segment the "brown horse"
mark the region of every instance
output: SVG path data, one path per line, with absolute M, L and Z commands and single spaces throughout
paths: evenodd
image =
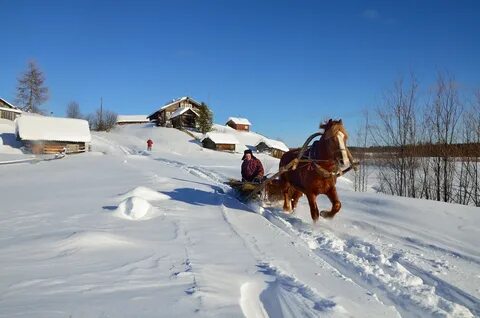
M 320 140 L 314 142 L 308 151 L 308 156 L 301 158 L 296 169 L 291 169 L 281 174 L 280 180 L 284 201 L 283 210 L 290 212 L 294 210 L 303 192 L 307 197 L 313 222 L 317 221 L 320 215 L 325 218 L 331 218 L 340 210 L 341 206 L 335 186 L 336 184 L 337 173 L 344 167 L 350 166 L 353 160 L 346 146 L 347 134 L 341 120 L 337 121 L 331 119 L 319 127 L 325 130 Z M 316 201 L 317 194 L 326 194 L 331 202 L 332 206 L 331 210 L 319 212 Z M 301 148 L 291 150 L 283 155 L 280 161 L 280 171 L 293 160 L 298 158 Z M 292 195 L 292 186 L 294 190 Z

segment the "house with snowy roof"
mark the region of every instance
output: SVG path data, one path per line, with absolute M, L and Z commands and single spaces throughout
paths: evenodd
M 184 97 L 170 101 L 151 114 L 146 117 L 151 121 L 155 122 L 157 126 L 180 128 L 195 128 L 201 105 L 201 103 L 189 97 Z
M 119 125 L 139 124 L 144 124 L 149 122 L 149 120 L 146 115 L 118 115 L 117 117 L 116 124 Z
M 289 149 L 283 142 L 271 139 L 264 138 L 255 146 L 257 151 L 259 152 L 266 153 L 276 158 L 281 158 L 285 152 L 289 151 Z
M 229 126 L 234 129 L 240 131 L 250 131 L 250 128 L 251 124 L 248 119 L 244 118 L 233 117 L 229 117 L 225 125 Z
M 234 135 L 223 133 L 213 132 L 209 132 L 202 140 L 202 144 L 204 148 L 206 148 L 221 151 L 230 151 L 234 152 L 240 143 Z
M 14 120 L 21 115 L 22 111 L 17 107 L 2 98 L 0 98 L 0 118 L 11 120 L 13 121 Z
M 15 128 L 17 139 L 23 142 L 26 148 L 34 154 L 49 153 L 60 153 L 64 151 L 67 153 L 87 152 L 91 137 L 89 126 L 87 121 L 82 119 L 62 118 L 38 116 L 21 116 L 15 122 Z

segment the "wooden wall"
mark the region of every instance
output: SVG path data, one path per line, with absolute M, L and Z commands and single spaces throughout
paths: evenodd
M 260 142 L 256 147 L 257 151 L 267 153 L 276 158 L 281 158 L 285 152 L 281 150 L 269 147 L 263 142 Z
M 202 144 L 205 149 L 206 148 L 215 150 L 220 151 L 235 151 L 235 144 L 218 144 L 214 143 L 211 139 L 207 138 L 202 141 Z
M 248 125 L 237 124 L 232 121 L 229 121 L 227 124 L 227 125 L 236 130 L 243 131 L 249 131 L 250 126 Z
M 54 154 L 61 153 L 65 147 L 67 153 L 78 153 L 87 151 L 88 149 L 84 142 L 75 143 L 67 142 L 43 141 L 45 142 L 31 141 L 23 141 L 27 149 L 34 154 Z

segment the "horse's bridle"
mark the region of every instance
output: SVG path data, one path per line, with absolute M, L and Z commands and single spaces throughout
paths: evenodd
M 346 155 L 350 164 L 350 166 L 343 170 L 340 167 L 337 160 L 326 160 L 312 159 L 309 152 L 309 159 L 302 159 L 307 149 L 309 144 L 312 140 L 318 136 L 322 136 L 326 140 L 335 137 L 340 138 L 339 134 L 341 134 L 342 139 L 345 135 L 340 129 L 337 133 L 333 134 L 332 133 L 326 134 L 323 132 L 319 132 L 315 133 L 308 138 L 305 142 L 301 149 L 297 158 L 297 164 L 295 164 L 293 170 L 295 170 L 298 163 L 303 162 L 307 162 L 311 164 L 317 173 L 323 177 L 327 178 L 335 176 L 340 176 L 353 168 L 356 170 L 356 166 L 354 166 L 354 162 L 353 157 L 343 141 L 341 143 L 339 138 L 339 143 L 345 147 L 334 151 L 334 154 L 341 152 L 343 157 L 344 156 L 343 152 L 346 152 Z M 331 162 L 335 164 L 335 168 L 332 172 L 320 166 L 321 161 L 324 163 Z

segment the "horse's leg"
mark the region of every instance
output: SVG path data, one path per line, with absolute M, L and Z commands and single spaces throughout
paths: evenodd
M 330 211 L 326 211 L 326 210 L 321 211 L 320 215 L 325 218 L 332 218 L 334 217 L 336 213 L 338 213 L 341 208 L 341 204 L 339 200 L 335 186 L 333 186 L 326 194 L 332 204 L 332 207 Z
M 291 199 L 289 195 L 289 190 L 291 186 L 288 181 L 282 178 L 281 179 L 281 187 L 283 195 L 284 200 L 283 209 L 286 212 L 292 212 Z
M 307 198 L 309 203 L 312 220 L 315 222 L 318 220 L 319 216 L 319 212 L 318 207 L 316 201 L 316 195 L 312 193 L 306 193 Z
M 295 189 L 294 188 L 294 192 L 292 198 L 292 209 L 295 210 L 297 205 L 300 198 L 303 194 L 303 193 Z

